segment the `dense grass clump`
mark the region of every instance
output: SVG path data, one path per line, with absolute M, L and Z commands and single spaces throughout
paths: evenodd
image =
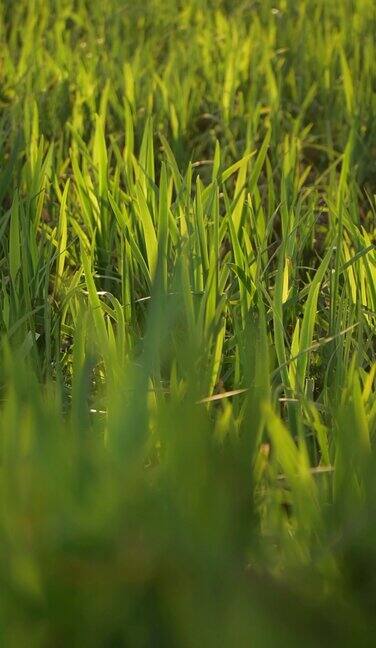
M 260 1 L 180 0 L 2 0 L 0 7 L 0 389 L 0 644 L 8 647 L 121 646 L 374 646 L 376 641 L 376 196 L 376 6 L 373 0 L 264 0 Z

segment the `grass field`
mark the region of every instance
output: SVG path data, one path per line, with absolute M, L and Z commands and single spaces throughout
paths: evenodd
M 0 0 L 0 576 L 0 645 L 5 648 L 126 647 L 205 647 L 372 646 L 376 645 L 376 6 L 374 0 L 131 0 Z

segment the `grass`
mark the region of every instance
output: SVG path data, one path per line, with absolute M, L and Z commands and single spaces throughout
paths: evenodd
M 117 646 L 373 646 L 376 639 L 376 519 L 375 515 L 376 357 L 375 334 L 376 312 L 376 83 L 375 8 L 373 0 L 228 2 L 221 0 L 160 1 L 2 0 L 0 24 L 0 276 L 0 388 L 0 644 L 8 647 Z

